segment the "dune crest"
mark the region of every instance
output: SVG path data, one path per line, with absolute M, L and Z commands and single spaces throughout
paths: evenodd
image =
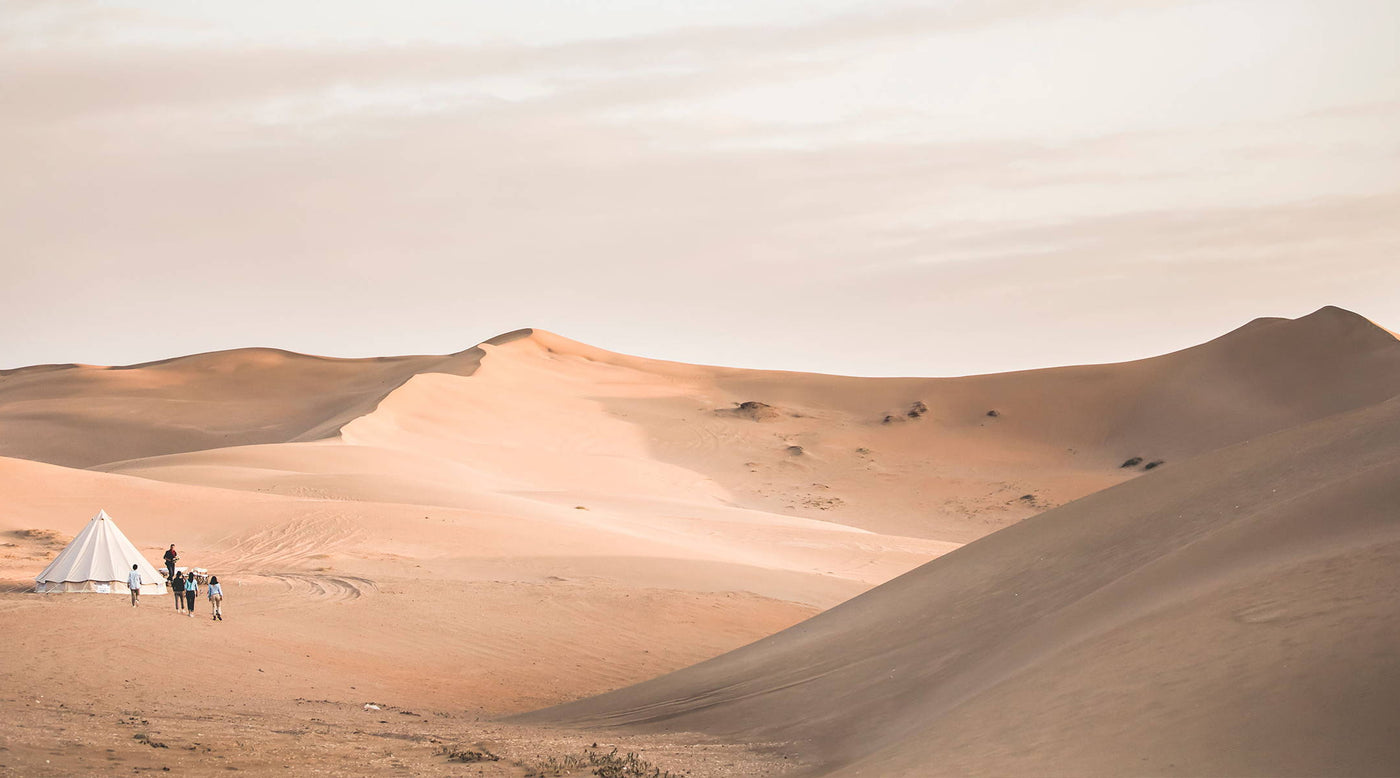
M 686 494 L 759 511 L 830 521 L 882 533 L 962 543 L 1140 474 L 1149 468 L 1382 400 L 1400 380 L 1400 350 L 1394 337 L 1357 315 L 1330 306 L 1297 320 L 1260 319 L 1200 346 L 1141 361 L 957 378 L 875 379 L 687 365 L 616 354 L 534 328 L 509 332 L 453 355 L 339 361 L 262 348 L 210 353 L 125 368 L 15 371 L 0 380 L 0 420 L 7 424 L 0 454 L 183 482 L 342 497 L 473 504 L 462 492 L 518 488 L 566 495 L 582 487 L 675 496 Z M 256 448 L 319 441 L 357 446 L 356 455 L 306 445 L 290 450 Z M 762 423 L 732 409 L 763 407 Z M 556 464 L 531 471 L 535 452 Z

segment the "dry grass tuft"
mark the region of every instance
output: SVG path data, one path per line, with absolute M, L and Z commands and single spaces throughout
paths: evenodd
M 444 756 L 450 761 L 464 763 L 493 762 L 499 761 L 500 757 L 485 748 L 479 750 L 471 749 L 461 749 L 443 746 L 438 749 L 438 754 Z
M 523 765 L 526 769 L 526 778 L 548 778 L 572 775 L 587 769 L 589 774 L 603 778 L 680 778 L 678 774 L 666 771 L 642 759 L 632 751 L 620 756 L 614 747 L 610 752 L 605 753 L 592 749 L 585 749 L 581 755 L 569 754 L 562 757 L 551 757 L 544 761 L 533 765 Z

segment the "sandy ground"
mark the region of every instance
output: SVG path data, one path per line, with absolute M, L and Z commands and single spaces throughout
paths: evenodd
M 0 597 L 0 620 L 7 628 L 0 772 L 16 775 L 120 774 L 171 771 L 192 776 L 224 773 L 358 775 L 526 775 L 530 766 L 583 753 L 585 745 L 639 752 L 663 769 L 683 767 L 690 775 L 776 775 L 796 762 L 756 749 L 715 742 L 702 736 L 621 738 L 615 733 L 571 733 L 491 723 L 498 712 L 612 688 L 735 646 L 749 638 L 743 629 L 777 629 L 810 613 L 750 596 L 676 598 L 640 590 L 552 593 L 489 585 L 418 595 L 399 591 L 409 585 L 387 582 L 357 598 L 350 586 L 332 594 L 315 590 L 308 582 L 259 579 L 230 583 L 223 623 L 210 620 L 207 600 L 198 601 L 194 619 L 174 612 L 171 596 L 147 598 L 134 610 L 119 596 L 48 597 L 24 593 L 25 581 L 9 581 Z M 585 623 L 513 617 L 524 603 L 547 601 L 552 614 L 589 609 L 631 616 L 608 625 L 609 634 L 590 641 Z M 469 765 L 447 759 L 443 750 L 488 750 L 502 760 Z M 513 642 L 481 641 L 479 635 L 505 633 Z
M 505 717 L 616 690 L 711 659 L 824 613 L 849 613 L 901 575 L 947 566 L 969 582 L 1004 574 L 1005 557 L 974 551 L 1030 518 L 1082 514 L 1085 501 L 1166 482 L 1175 498 L 1213 505 L 1232 496 L 1170 475 L 1217 451 L 1382 404 L 1400 388 L 1400 343 L 1355 314 L 1328 308 L 1302 320 L 1260 320 L 1203 346 L 1141 362 L 949 379 L 862 379 L 681 365 L 616 355 L 540 331 L 518 331 L 450 356 L 333 360 L 254 348 L 128 367 L 50 366 L 0 373 L 0 609 L 0 702 L 12 712 L 0 726 L 0 771 L 21 775 L 147 771 L 517 775 L 595 743 L 635 750 L 662 767 L 693 775 L 815 774 L 877 758 L 879 769 L 902 769 L 927 720 L 886 695 L 868 712 L 882 750 L 843 750 L 844 739 L 735 714 L 727 727 L 696 719 L 696 735 L 645 727 L 626 735 L 612 725 L 639 719 L 631 712 L 593 719 L 581 733 L 499 722 Z M 122 596 L 32 594 L 31 579 L 100 507 L 153 562 L 174 541 L 185 563 L 210 568 L 227 586 L 226 622 L 211 622 L 202 598 L 192 619 L 175 613 L 169 596 L 130 609 Z M 923 601 L 869 609 L 871 646 L 930 639 Z M 1121 535 L 1168 547 L 1177 539 L 1145 532 L 1132 499 L 1112 511 Z M 954 773 L 990 766 L 1037 774 L 1035 765 L 966 752 Z M 438 750 L 487 747 L 502 760 L 463 765 Z M 993 626 L 974 620 L 948 651 L 972 651 Z M 1093 570 L 1083 529 L 1054 542 Z M 838 719 L 776 704 L 771 715 L 797 723 Z M 880 684 L 839 674 L 853 685 L 824 692 L 832 702 Z M 734 689 L 766 689 L 766 675 L 737 675 Z M 1291 472 L 1302 465 L 1265 457 L 1259 472 Z M 820 642 L 813 655 L 859 656 Z M 807 659 L 781 659 L 797 672 Z

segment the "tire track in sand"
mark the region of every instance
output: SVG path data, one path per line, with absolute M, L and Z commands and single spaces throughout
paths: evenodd
M 354 600 L 377 590 L 377 584 L 371 579 L 334 573 L 313 567 L 336 550 L 351 545 L 363 535 L 363 531 L 341 513 L 326 509 L 241 536 L 232 537 L 228 546 L 211 560 L 214 569 L 276 581 L 296 595 L 296 603 L 308 599 L 328 602 Z

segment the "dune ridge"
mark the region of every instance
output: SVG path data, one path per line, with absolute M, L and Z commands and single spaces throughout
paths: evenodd
M 335 434 L 344 423 L 371 410 L 380 400 L 413 375 L 432 370 L 468 375 L 475 369 L 483 352 L 476 347 L 454 355 L 342 359 L 306 355 L 275 349 L 253 348 L 200 354 L 129 366 L 103 367 L 85 365 L 41 366 L 0 372 L 0 418 L 8 432 L 0 440 L 0 455 L 41 461 L 73 467 L 90 467 L 113 461 L 239 445 L 321 439 Z
M 539 330 L 517 330 L 450 357 L 414 357 L 324 362 L 355 375 L 351 389 L 317 396 L 326 378 L 318 358 L 279 357 L 277 370 L 261 369 L 220 389 L 215 402 L 176 402 L 181 386 L 162 374 L 134 382 L 116 403 L 100 379 L 60 380 L 42 372 L 20 383 L 0 378 L 0 420 L 12 421 L 0 454 L 175 480 L 232 482 L 217 470 L 222 450 L 243 469 L 235 481 L 255 489 L 286 489 L 293 479 L 309 494 L 364 493 L 344 485 L 398 467 L 382 461 L 357 470 L 337 488 L 321 459 L 341 456 L 303 445 L 306 474 L 274 450 L 236 451 L 239 446 L 325 441 L 397 451 L 425 475 L 391 499 L 410 500 L 422 481 L 475 480 L 478 488 L 513 481 L 527 489 L 562 491 L 517 464 L 510 473 L 484 473 L 477 461 L 489 440 L 535 440 L 534 453 L 560 448 L 546 439 L 582 419 L 633 441 L 624 454 L 642 469 L 618 477 L 656 493 L 686 488 L 751 509 L 830 520 L 879 532 L 962 543 L 1143 472 L 1122 463 L 1173 461 L 1380 400 L 1400 378 L 1400 350 L 1390 335 L 1360 316 L 1330 307 L 1297 320 L 1261 319 L 1199 347 L 1135 362 L 959 378 L 872 379 L 685 365 L 614 354 Z M 238 375 L 245 355 L 226 352 L 163 362 L 156 369 L 191 372 L 203 361 L 234 360 L 213 375 Z M 612 452 L 573 449 L 556 456 L 613 467 Z M 68 407 L 79 397 L 85 401 L 75 418 L 45 418 L 35 407 Z M 574 410 L 545 424 L 536 416 L 568 396 Z M 173 403 L 183 415 L 179 425 L 142 419 Z M 762 423 L 726 412 L 747 402 L 767 408 Z M 275 484 L 257 481 L 256 457 L 273 457 Z M 396 429 L 391 418 L 417 418 L 418 432 Z M 551 467 L 549 479 L 565 478 L 567 467 Z M 255 414 L 227 412 L 248 405 L 264 409 Z M 575 483 L 602 475 L 579 469 Z M 262 394 L 241 398 L 255 379 Z M 508 450 L 496 445 L 493 455 L 520 457 Z

